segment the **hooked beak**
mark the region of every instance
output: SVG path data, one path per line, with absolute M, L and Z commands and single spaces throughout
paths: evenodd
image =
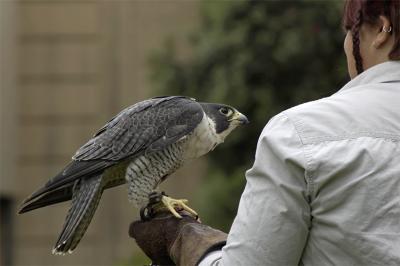
M 239 112 L 237 112 L 232 118 L 231 120 L 235 120 L 239 122 L 240 126 L 241 125 L 249 124 L 250 123 L 247 117 Z

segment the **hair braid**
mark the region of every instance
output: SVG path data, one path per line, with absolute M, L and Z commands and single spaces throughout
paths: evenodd
M 351 30 L 352 35 L 353 49 L 353 54 L 355 61 L 357 73 L 359 74 L 364 71 L 363 70 L 363 61 L 360 52 L 360 44 L 359 33 L 362 23 L 362 13 L 360 9 L 357 13 L 357 15 L 356 20 Z
M 353 37 L 353 56 L 355 60 L 356 68 L 359 75 L 363 70 L 363 65 L 362 58 L 360 54 L 360 34 L 359 34 L 361 27 L 365 23 L 374 26 L 380 25 L 379 17 L 383 16 L 387 17 L 391 24 L 392 31 L 390 33 L 393 37 L 394 43 L 389 54 L 389 60 L 400 60 L 400 0 L 347 0 L 344 7 L 343 26 L 346 31 L 350 30 Z

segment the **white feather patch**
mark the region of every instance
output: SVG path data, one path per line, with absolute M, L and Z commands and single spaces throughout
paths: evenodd
M 191 135 L 187 139 L 186 146 L 185 159 L 192 159 L 197 158 L 207 153 L 215 148 L 219 143 L 223 142 L 223 138 L 222 138 L 216 133 L 215 128 L 215 122 L 211 119 L 204 113 L 203 118 L 199 124 L 195 129 Z

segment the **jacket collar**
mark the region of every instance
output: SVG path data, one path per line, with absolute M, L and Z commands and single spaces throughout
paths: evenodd
M 376 65 L 366 70 L 347 83 L 339 92 L 341 92 L 350 88 L 370 83 L 381 83 L 400 82 L 400 61 L 388 61 L 383 63 Z

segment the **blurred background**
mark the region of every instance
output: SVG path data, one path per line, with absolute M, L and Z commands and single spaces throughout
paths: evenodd
M 281 111 L 295 105 L 330 95 L 335 92 L 348 80 L 343 47 L 344 36 L 341 26 L 342 1 L 223 1 L 167 0 L 56 0 L 0 0 L 0 221 L 0 265 L 142 265 L 148 261 L 127 234 L 129 223 L 137 218 L 138 211 L 128 203 L 126 187 L 119 187 L 106 191 L 87 233 L 73 254 L 65 256 L 50 255 L 70 204 L 64 203 L 21 215 L 16 214 L 20 202 L 64 167 L 69 161 L 72 154 L 99 128 L 122 108 L 153 96 L 179 94 L 191 96 L 201 101 L 221 102 L 234 106 L 249 117 L 251 124 L 236 130 L 225 143 L 205 157 L 187 165 L 167 181 L 162 190 L 177 198 L 188 198 L 204 222 L 220 229 L 228 231 L 236 212 L 241 193 L 245 184 L 245 170 L 251 167 L 258 136 L 269 119 Z

